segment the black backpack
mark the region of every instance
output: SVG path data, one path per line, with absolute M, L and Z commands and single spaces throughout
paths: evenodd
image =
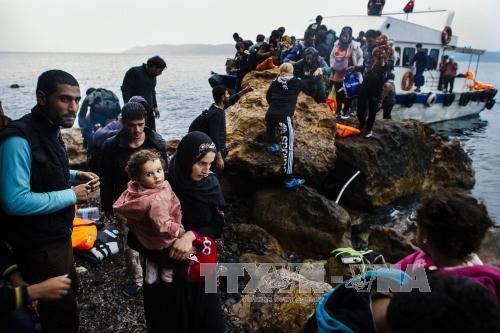
M 117 96 L 111 91 L 103 88 L 100 88 L 95 90 L 92 94 L 94 99 L 90 106 L 91 107 L 90 112 L 108 119 L 116 119 L 119 114 L 121 110 L 119 100 Z M 100 124 L 104 126 L 106 124 Z
M 189 127 L 188 132 L 199 131 L 205 133 L 209 132 L 208 131 L 208 125 L 209 111 L 210 110 L 206 109 L 199 115 L 193 120 Z

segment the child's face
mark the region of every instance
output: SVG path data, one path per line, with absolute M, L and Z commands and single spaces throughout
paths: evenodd
M 139 177 L 137 181 L 144 187 L 151 189 L 156 188 L 162 185 L 164 181 L 164 171 L 161 163 L 159 159 L 154 159 L 156 160 L 148 161 L 140 167 L 140 172 Z

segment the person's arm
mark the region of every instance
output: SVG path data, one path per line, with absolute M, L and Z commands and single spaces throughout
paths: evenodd
M 113 141 L 113 137 L 106 140 L 102 149 L 103 153 L 102 154 L 103 158 L 101 159 L 99 175 L 101 184 L 100 189 L 100 193 L 101 205 L 104 212 L 108 215 L 112 215 L 113 193 L 113 189 L 114 187 L 112 175 L 113 173 L 113 156 L 112 147 Z
M 170 195 L 162 195 L 160 200 L 152 200 L 150 208 L 148 212 L 148 216 L 157 232 L 166 233 L 172 238 L 182 237 L 184 229 L 181 223 L 182 218 L 180 202 L 171 189 L 170 191 Z
M 132 92 L 131 91 L 135 81 L 134 68 L 130 68 L 125 74 L 121 88 L 123 100 L 124 103 L 127 103 L 132 96 Z
M 17 216 L 49 214 L 74 204 L 77 203 L 77 197 L 75 193 L 72 189 L 40 193 L 32 192 L 30 187 L 31 167 L 32 156 L 28 142 L 23 138 L 15 136 L 6 139 L 0 146 L 0 203 L 5 212 L 9 215 Z
M 319 67 L 321 70 L 321 74 L 324 75 L 330 75 L 331 73 L 331 68 L 326 62 L 323 58 L 319 58 Z
M 220 134 L 219 134 L 221 129 L 220 127 L 222 115 L 223 110 L 216 110 L 208 113 L 208 124 L 207 135 L 211 138 L 215 145 L 218 153 L 219 151 L 220 153 L 221 145 L 220 138 Z

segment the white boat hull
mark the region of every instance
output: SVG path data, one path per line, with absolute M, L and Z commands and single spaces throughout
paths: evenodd
M 465 106 L 459 106 L 458 98 L 449 106 L 445 106 L 441 103 L 436 103 L 432 106 L 428 107 L 423 104 L 415 104 L 408 108 L 404 105 L 398 104 L 395 105 L 391 113 L 392 119 L 397 120 L 414 119 L 426 123 L 432 123 L 464 117 L 479 113 L 485 108 L 486 102 L 471 101 Z

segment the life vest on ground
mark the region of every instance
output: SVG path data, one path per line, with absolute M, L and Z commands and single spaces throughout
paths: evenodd
M 95 222 L 91 220 L 88 220 L 77 217 L 75 217 L 73 221 L 73 229 L 71 238 L 72 240 L 72 247 L 81 250 L 88 250 L 92 248 L 97 238 L 97 230 Z
M 337 123 L 336 122 L 337 136 L 342 137 L 346 137 L 354 135 L 358 135 L 360 132 L 360 130 L 356 128 L 349 126 Z

